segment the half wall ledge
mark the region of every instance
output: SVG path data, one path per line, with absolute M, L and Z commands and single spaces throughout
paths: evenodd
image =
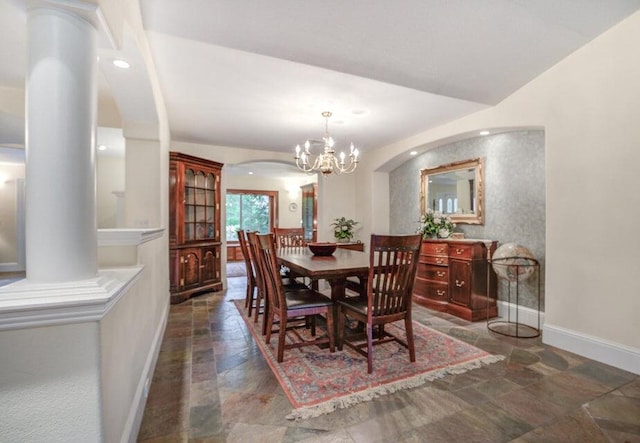
M 67 324 L 101 320 L 118 301 L 125 294 L 133 287 L 142 274 L 144 265 L 117 269 L 100 270 L 95 278 L 77 281 L 44 284 L 30 282 L 24 279 L 0 288 L 0 331 L 7 330 Z

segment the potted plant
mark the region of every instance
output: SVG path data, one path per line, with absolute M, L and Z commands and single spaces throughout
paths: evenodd
M 334 232 L 334 236 L 338 242 L 348 242 L 353 238 L 354 234 L 354 227 L 359 223 L 351 219 L 346 219 L 345 217 L 341 217 L 335 219 L 331 225 Z
M 425 214 L 423 214 L 420 220 L 420 225 L 417 233 L 422 234 L 423 238 L 448 238 L 453 231 L 455 225 L 449 216 L 428 208 Z

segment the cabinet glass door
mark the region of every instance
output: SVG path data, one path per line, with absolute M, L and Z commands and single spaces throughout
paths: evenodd
M 188 169 L 185 174 L 184 229 L 185 241 L 190 241 L 216 238 L 215 213 L 216 207 L 215 194 L 216 180 L 214 174 L 210 173 L 206 174 L 204 172 Z

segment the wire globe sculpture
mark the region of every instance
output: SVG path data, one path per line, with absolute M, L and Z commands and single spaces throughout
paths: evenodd
M 507 243 L 497 248 L 491 260 L 493 268 L 497 275 L 502 278 L 513 282 L 517 281 L 521 282 L 526 280 L 531 277 L 535 271 L 536 260 L 532 253 L 524 246 L 514 243 Z

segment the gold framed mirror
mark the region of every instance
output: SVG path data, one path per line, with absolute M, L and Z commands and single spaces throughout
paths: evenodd
M 443 165 L 438 167 L 421 170 L 421 214 L 425 213 L 427 208 L 449 215 L 454 223 L 473 224 L 484 224 L 483 203 L 483 158 L 477 158 Z

